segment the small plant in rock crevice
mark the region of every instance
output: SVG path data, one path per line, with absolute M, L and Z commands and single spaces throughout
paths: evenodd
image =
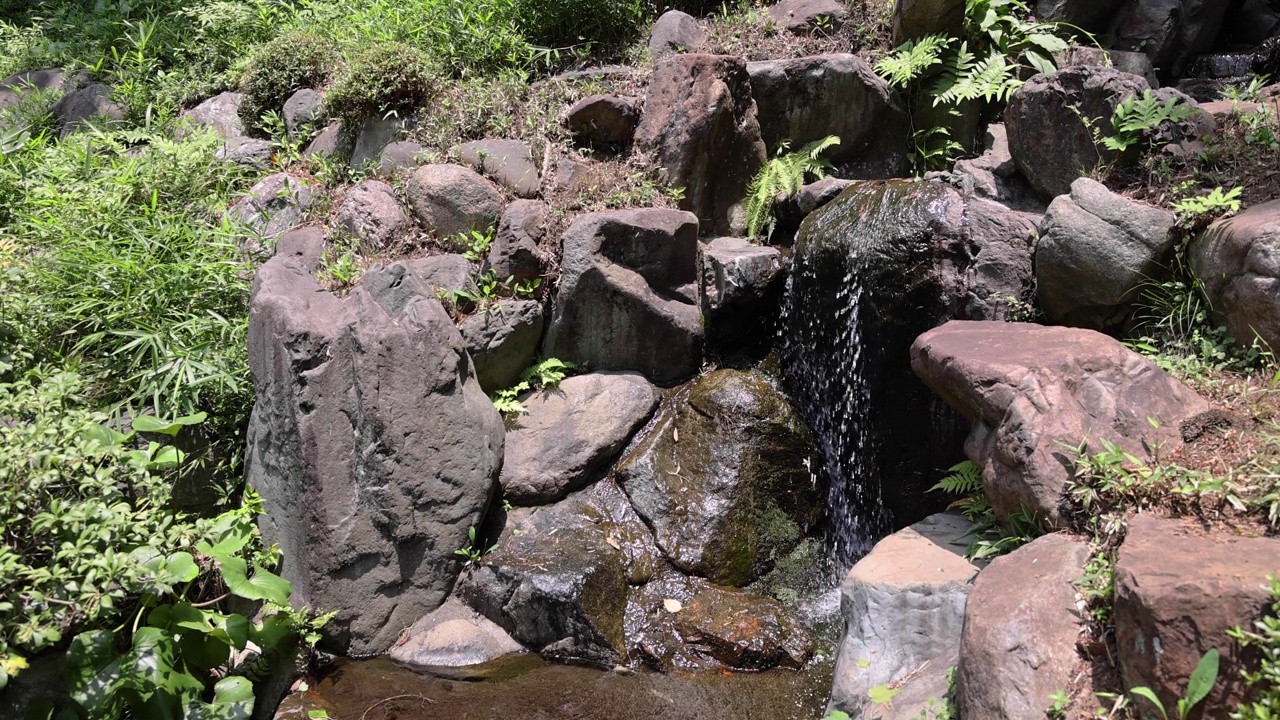
M 477 534 L 475 526 L 471 526 L 468 532 L 469 544 L 454 551 L 454 554 L 465 558 L 468 566 L 478 566 L 484 563 L 484 559 L 486 556 L 499 548 L 499 544 L 494 544 L 488 547 L 477 543 Z
M 1235 720 L 1274 720 L 1280 717 L 1280 576 L 1271 576 L 1270 581 L 1270 606 L 1268 614 L 1254 623 L 1252 629 L 1246 630 L 1238 627 L 1228 632 L 1229 636 L 1241 643 L 1243 647 L 1252 649 L 1260 655 L 1256 669 L 1242 671 L 1244 679 L 1253 692 L 1253 699 L 1241 705 L 1231 717 Z
M 830 136 L 807 144 L 798 151 L 788 152 L 789 142 L 785 141 L 780 145 L 776 157 L 766 162 L 749 187 L 745 207 L 748 237 L 767 236 L 771 235 L 776 224 L 774 208 L 779 195 L 790 197 L 797 193 L 808 179 L 822 179 L 831 168 L 831 163 L 821 157 L 823 152 L 841 142 L 836 136 Z
M 949 507 L 960 510 L 974 525 L 965 536 L 974 538 L 966 552 L 966 559 L 983 560 L 1005 554 L 1046 533 L 1042 521 L 1025 511 L 1011 513 L 1004 524 L 1000 522 L 982 489 L 981 471 L 974 463 L 966 460 L 954 466 L 930 491 L 940 491 L 963 496 Z
M 578 366 L 574 363 L 560 360 L 556 358 L 549 358 L 538 362 L 523 372 L 517 385 L 493 393 L 491 400 L 500 413 L 508 420 L 528 411 L 519 401 L 519 396 L 529 391 L 553 389 Z

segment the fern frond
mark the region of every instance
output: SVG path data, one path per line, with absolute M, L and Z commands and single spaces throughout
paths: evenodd
M 981 470 L 973 463 L 967 460 L 952 466 L 949 470 L 949 474 L 945 476 L 934 486 L 930 490 L 940 490 L 951 494 L 968 495 L 981 489 L 982 485 Z
M 785 142 L 779 146 L 779 155 L 765 164 L 749 186 L 745 204 L 745 211 L 748 236 L 771 235 L 776 222 L 772 212 L 778 195 L 793 196 L 801 189 L 808 177 L 822 179 L 833 166 L 821 156 L 826 150 L 841 143 L 837 136 L 829 136 L 807 144 L 797 151 L 788 153 L 789 144 Z
M 932 90 L 935 97 L 934 104 L 953 104 L 976 99 L 998 102 L 1003 101 L 1023 83 L 1017 76 L 1018 66 L 1008 62 L 1003 54 L 995 51 L 982 60 L 976 60 L 962 48 L 954 63 L 950 63 Z
M 941 34 L 932 34 L 915 41 L 909 41 L 884 57 L 875 65 L 875 70 L 892 85 L 904 88 L 928 70 L 939 63 L 942 53 L 951 44 L 951 38 Z

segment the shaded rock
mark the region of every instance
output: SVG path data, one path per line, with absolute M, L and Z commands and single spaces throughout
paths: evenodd
M 314 137 L 308 145 L 303 154 L 306 158 L 319 157 L 331 157 L 337 155 L 342 146 L 343 126 L 341 122 L 335 122 L 328 125 L 318 133 Z
M 653 25 L 648 43 L 648 48 L 655 58 L 674 53 L 700 52 L 706 47 L 706 35 L 696 19 L 686 13 L 676 10 L 669 10 L 657 19 Z
M 1112 338 L 1093 331 L 1015 323 L 953 321 L 920 336 L 911 348 L 912 368 L 932 388 L 973 423 L 965 453 L 983 472 L 984 491 L 1000 519 L 1024 510 L 1045 520 L 1050 527 L 1063 527 L 1065 518 L 1064 496 L 1075 458 L 1069 449 L 1086 443 L 1089 452 L 1099 452 L 1101 441 L 1108 441 L 1139 458 L 1148 457 L 1156 445 L 1164 456 L 1180 447 L 1179 423 L 1207 409 L 1207 403 L 1187 387 Z
M 416 215 L 426 228 L 440 239 L 472 231 L 486 232 L 495 225 L 504 206 L 502 195 L 484 178 L 469 168 L 450 164 L 433 164 L 418 168 L 411 176 L 405 188 L 407 197 Z
M 325 118 L 322 94 L 312 89 L 301 89 L 292 94 L 285 102 L 282 112 L 287 131 L 292 136 L 305 126 L 313 126 L 321 124 Z
M 549 207 L 544 203 L 531 200 L 518 200 L 507 207 L 500 218 L 497 231 L 487 259 L 487 266 L 495 271 L 499 279 L 514 278 L 517 283 L 540 277 L 544 269 L 543 256 L 538 246 L 544 238 L 548 222 Z
M 585 484 L 601 471 L 621 452 L 630 438 L 650 417 L 657 406 L 659 394 L 642 376 L 630 373 L 594 373 L 564 379 L 556 389 L 536 392 L 521 401 L 529 412 L 516 418 L 508 433 L 501 481 L 505 499 L 518 504 L 538 504 L 552 502 Z
M 1235 217 L 1217 221 L 1194 238 L 1189 248 L 1192 270 L 1201 283 L 1216 321 L 1224 325 L 1238 344 L 1248 348 L 1257 339 L 1273 350 L 1280 350 L 1280 214 L 1280 199 L 1250 207 Z
M 443 604 L 414 623 L 391 650 L 389 654 L 392 659 L 420 671 L 462 679 L 477 679 L 483 677 L 479 670 L 467 669 L 515 653 L 523 652 L 524 648 L 507 634 L 503 629 L 454 598 L 450 598 Z
M 960 180 L 956 184 L 960 189 L 986 199 L 997 201 L 1017 209 L 1044 210 L 1034 191 L 1020 174 L 1010 152 L 1007 133 L 1004 124 L 993 123 L 988 125 L 984 151 L 979 157 L 957 161 L 952 172 Z
M 1130 2 L 1115 18 L 1110 31 L 1115 49 L 1144 52 L 1148 56 L 1165 82 L 1181 77 L 1194 57 L 1211 50 L 1217 38 L 1230 4 L 1214 0 L 1147 0 L 1143 2 Z
M 460 335 L 436 298 L 413 297 L 401 307 L 385 307 L 362 284 L 342 300 L 323 290 L 305 270 L 285 255 L 264 264 L 254 281 L 250 311 L 249 358 L 257 397 L 248 432 L 247 479 L 263 496 L 266 513 L 259 519 L 264 538 L 288 553 L 280 574 L 292 582 L 294 602 L 339 613 L 325 628 L 327 647 L 342 653 L 374 653 L 387 651 L 404 628 L 445 601 L 461 565 L 453 551 L 467 544 L 468 528 L 480 524 L 495 487 L 503 451 L 503 422 L 473 376 Z
M 403 137 L 408 128 L 408 120 L 396 117 L 373 117 L 365 120 L 356 133 L 348 166 L 353 170 L 363 170 L 367 164 L 379 162 L 381 153 L 387 146 Z
M 1114 134 L 1111 121 L 1115 108 L 1123 101 L 1148 89 L 1145 79 L 1110 68 L 1072 65 L 1051 75 L 1036 74 L 1011 95 L 1004 114 L 1011 154 L 1020 172 L 1045 200 L 1068 193 L 1072 182 L 1100 164 L 1116 160 L 1116 152 L 1094 143 L 1092 132 L 1097 131 L 1103 138 Z M 1091 120 L 1094 130 L 1084 124 L 1082 116 Z
M 554 304 L 552 321 L 544 345 L 544 355 L 588 364 L 599 370 L 637 370 L 657 384 L 672 384 L 696 373 L 702 362 L 704 332 L 697 300 L 697 219 L 689 213 L 664 209 L 642 209 L 580 215 L 564 234 L 560 288 Z
M 826 178 L 803 186 L 797 195 L 795 201 L 800 212 L 806 216 L 814 211 L 830 202 L 851 185 L 854 181 L 836 178 Z
M 182 117 L 191 125 L 208 127 L 216 132 L 223 138 L 228 139 L 245 135 L 245 128 L 239 116 L 239 110 L 243 95 L 235 92 L 224 92 L 209 99 L 182 113 Z
M 277 241 L 275 254 L 292 260 L 309 273 L 314 273 L 320 266 L 325 248 L 325 236 L 323 228 L 311 226 L 293 229 L 281 235 Z
M 366 180 L 348 190 L 337 210 L 337 218 L 341 226 L 356 238 L 377 248 L 385 247 L 409 226 L 409 219 L 390 185 L 378 180 Z
M 534 162 L 531 150 L 524 143 L 514 140 L 488 139 L 463 144 L 460 148 L 461 159 L 465 163 L 487 175 L 523 199 L 538 196 L 541 186 L 537 167 Z
M 44 701 L 52 703 L 54 710 L 72 706 L 68 677 L 67 650 L 47 650 L 29 659 L 29 667 L 14 675 L 8 677 L 8 682 L 0 696 L 0 714 L 9 718 L 24 718 L 41 716 L 33 707 Z M 0 90 L 0 108 L 4 107 L 2 90 Z
M 1260 44 L 1275 34 L 1280 25 L 1280 17 L 1268 4 L 1267 0 L 1244 0 L 1233 18 L 1228 16 L 1224 29 L 1238 42 L 1250 44 Z
M 299 224 L 315 200 L 310 184 L 305 180 L 283 172 L 267 176 L 252 187 L 244 201 L 229 210 L 227 215 L 233 220 L 244 223 L 263 237 L 274 237 Z
M 1057 197 L 1050 205 L 1042 223 L 1035 258 L 1036 280 L 1040 305 L 1050 322 L 1099 330 L 1115 328 L 1126 321 L 1142 282 L 1161 279 L 1167 272 L 1163 264 L 1178 238 L 1172 233 L 1176 218 L 1168 211 L 1133 201 L 1112 192 L 1099 182 L 1081 177 L 1072 184 L 1070 194 Z
M 1150 687 L 1170 709 L 1185 695 L 1190 675 L 1206 652 L 1217 648 L 1221 657 L 1217 683 L 1202 705 L 1203 717 L 1225 720 L 1250 693 L 1240 672 L 1255 663 L 1226 632 L 1236 627 L 1252 629 L 1252 623 L 1267 614 L 1270 604 L 1268 577 L 1280 573 L 1280 540 L 1224 534 L 1206 535 L 1199 526 L 1140 514 L 1130 520 L 1128 534 L 1119 551 L 1115 569 L 1115 594 L 1114 615 L 1118 660 L 1125 687 Z
M 910 40 L 914 40 L 930 34 L 940 33 L 950 37 L 959 37 L 962 33 L 965 5 L 964 0 L 895 0 L 891 21 L 893 46 L 898 46 Z
M 273 151 L 271 141 L 241 136 L 228 139 L 215 153 L 215 158 L 258 170 L 265 170 L 270 169 Z
M 1098 47 L 1075 45 L 1060 53 L 1054 55 L 1055 64 L 1060 68 L 1072 65 L 1083 65 L 1105 67 L 1113 67 L 1122 72 L 1142 77 L 1152 89 L 1158 88 L 1160 83 L 1150 58 L 1145 53 L 1116 50 L 1104 50 Z
M 460 328 L 476 371 L 477 378 L 482 388 L 490 393 L 513 386 L 518 382 L 522 372 L 533 364 L 544 325 L 543 304 L 530 300 L 500 301 L 488 311 L 473 315 L 464 320 Z
M 568 111 L 566 123 L 571 131 L 581 140 L 594 144 L 609 146 L 623 145 L 631 141 L 641 116 L 641 103 L 639 98 L 610 95 L 592 95 L 581 100 Z
M 115 124 L 124 120 L 125 108 L 112 99 L 113 89 L 108 86 L 97 82 L 83 88 L 67 94 L 54 105 L 52 111 L 60 126 L 60 137 L 64 138 L 84 125 L 93 123 L 100 124 Z
M 730 235 L 745 222 L 740 215 L 748 187 L 765 160 L 765 146 L 761 137 L 751 85 L 744 60 L 736 57 L 698 54 L 675 56 L 659 63 L 653 73 L 646 96 L 645 110 L 635 135 L 635 146 L 641 154 L 649 156 L 669 186 L 686 188 L 679 207 L 694 213 L 706 231 Z
M 1128 3 L 1128 0 L 1035 0 L 1035 14 L 1037 18 L 1047 21 L 1070 23 L 1095 34 L 1105 32 L 1111 19 L 1121 7 Z
M 818 30 L 832 32 L 840 28 L 848 16 L 848 12 L 842 4 L 836 0 L 783 0 L 767 10 L 770 18 L 781 27 L 797 34 L 809 33 Z
M 1076 653 L 1076 640 L 1085 622 L 1077 603 L 1074 579 L 1081 577 L 1089 554 L 1089 543 L 1059 534 L 1046 535 L 994 561 L 977 576 L 966 606 L 957 677 L 956 700 L 961 717 L 1043 720 L 1050 695 L 1069 687 L 1081 672 L 1082 659 Z
M 376 264 L 368 269 L 360 278 L 360 285 L 374 297 L 377 302 L 394 314 L 400 311 L 417 298 L 435 299 L 438 293 L 465 290 L 472 268 L 472 264 L 460 255 L 443 255 L 422 258 L 408 262 L 396 262 L 386 267 Z
M 389 144 L 383 149 L 379 159 L 379 167 L 380 175 L 388 179 L 392 178 L 401 171 L 411 171 L 427 162 L 426 149 L 420 144 L 409 141 L 397 141 Z
M 890 88 L 861 57 L 850 54 L 831 54 L 792 59 L 752 62 L 747 65 L 761 136 L 766 146 L 771 148 L 789 140 L 793 151 L 832 134 L 839 137 L 842 143 L 827 150 L 823 156 L 842 169 L 843 176 L 869 178 L 904 176 L 908 170 L 905 151 L 910 124 L 906 115 L 894 102 Z
M 673 566 L 723 585 L 742 586 L 766 573 L 777 559 L 789 552 L 823 516 L 816 449 L 811 433 L 780 392 L 758 376 L 734 370 L 721 369 L 693 383 L 686 402 L 678 402 L 662 414 L 650 432 L 615 467 L 615 476 L 637 511 L 653 529 L 657 543 Z
M 49 68 L 16 73 L 0 80 L 0 109 L 8 109 L 20 105 L 29 95 L 61 92 L 73 85 L 73 78 L 68 76 L 63 68 Z
M 847 624 L 836 667 L 831 707 L 858 717 L 870 709 L 869 691 L 875 687 L 896 682 L 936 664 L 942 672 L 942 691 L 927 697 L 942 698 L 946 691 L 945 676 L 959 650 L 967 600 L 979 568 L 963 558 L 972 524 L 956 512 L 933 515 L 882 540 L 850 570 L 841 587 L 841 610 Z M 920 709 L 895 698 L 894 706 L 908 717 L 918 717 Z
M 754 245 L 742 238 L 713 238 L 700 244 L 702 275 L 703 314 L 707 318 L 708 336 L 712 344 L 731 345 L 754 339 L 766 342 L 772 339 L 773 321 L 777 314 L 785 264 L 782 254 L 776 248 Z

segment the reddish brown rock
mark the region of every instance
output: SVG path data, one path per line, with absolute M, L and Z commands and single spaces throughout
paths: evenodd
M 682 639 L 700 653 L 708 655 L 728 667 L 747 670 L 764 670 L 774 667 L 801 668 L 813 653 L 814 643 L 796 619 L 775 599 L 714 586 L 710 586 L 694 598 L 692 602 L 677 613 L 676 630 Z
M 1064 523 L 1063 498 L 1075 457 L 1072 448 L 1087 440 L 1087 451 L 1098 452 L 1104 439 L 1139 457 L 1149 456 L 1149 448 L 1157 446 L 1166 454 L 1180 445 L 1179 422 L 1208 409 L 1205 400 L 1153 364 L 1106 335 L 1094 331 L 1020 323 L 952 321 L 920 336 L 911 347 L 912 367 L 925 383 L 973 422 L 964 451 L 982 469 L 985 492 L 1001 519 L 1025 509 L 1058 528 Z
M 634 135 L 641 113 L 640 98 L 607 95 L 594 95 L 582 99 L 569 110 L 565 124 L 580 138 L 594 144 L 608 145 L 620 145 L 629 142 Z
M 840 28 L 848 17 L 848 12 L 841 2 L 834 0 L 783 0 L 768 10 L 769 17 L 779 26 L 799 35 L 819 31 L 831 32 Z
M 1247 348 L 1258 338 L 1272 350 L 1280 350 L 1280 199 L 1249 208 L 1235 217 L 1216 222 L 1194 239 L 1190 247 L 1191 263 L 1196 276 L 1201 280 L 1217 321 L 1225 325 L 1233 338 Z
M 1167 708 L 1175 707 L 1178 698 L 1184 697 L 1190 676 L 1204 654 L 1215 647 L 1221 655 L 1217 684 L 1194 717 L 1226 719 L 1247 694 L 1240 672 L 1247 660 L 1237 642 L 1228 637 L 1227 631 L 1238 626 L 1249 628 L 1265 611 L 1269 603 L 1268 576 L 1280 573 L 1280 539 L 1249 538 L 1223 534 L 1207 535 L 1183 521 L 1137 516 L 1130 521 L 1128 535 L 1119 552 L 1115 575 L 1116 584 L 1114 614 L 1119 663 L 1126 688 L 1145 686 L 1155 691 Z

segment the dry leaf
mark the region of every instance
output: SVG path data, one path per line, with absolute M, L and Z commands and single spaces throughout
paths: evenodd
M 663 599 L 664 608 L 669 612 L 676 613 L 682 610 L 683 606 L 681 602 L 675 599 Z

